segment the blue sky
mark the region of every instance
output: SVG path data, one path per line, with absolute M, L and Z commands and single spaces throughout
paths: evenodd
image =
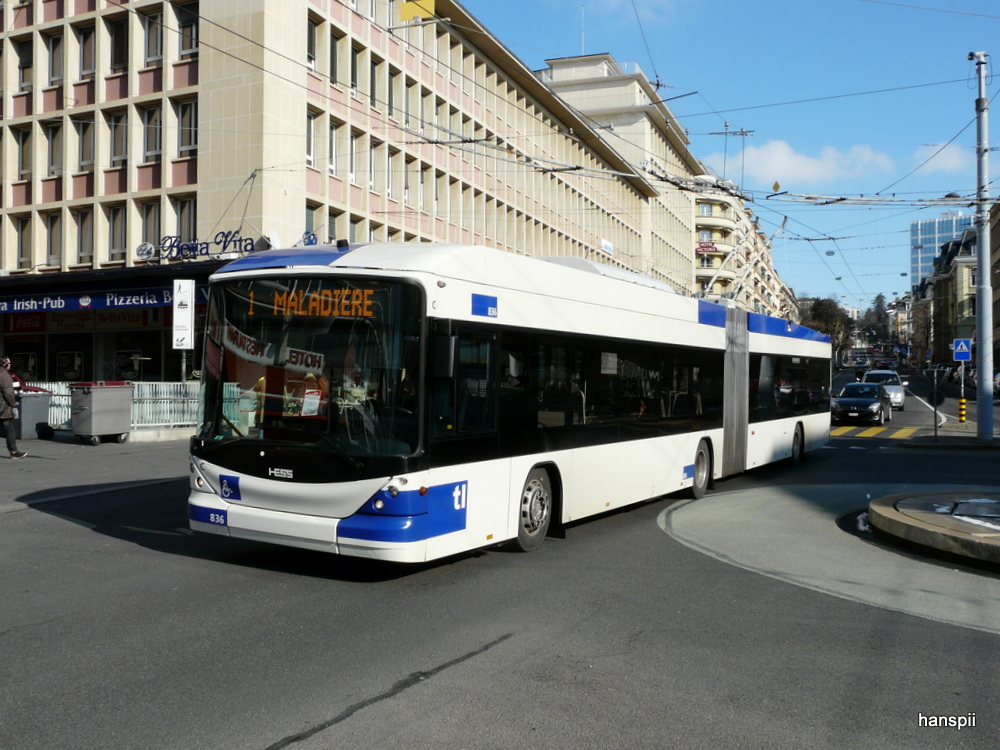
M 974 199 L 976 191 L 976 69 L 969 52 L 1000 53 L 1000 3 L 995 0 L 755 0 L 464 0 L 463 5 L 532 70 L 544 68 L 546 59 L 609 52 L 620 62 L 637 62 L 651 80 L 659 81 L 664 98 L 696 92 L 668 104 L 690 136 L 692 153 L 743 188 L 767 236 L 774 235 L 774 258 L 779 275 L 801 296 L 833 297 L 844 306 L 867 308 L 876 294 L 906 293 L 909 284 L 909 222 L 940 216 L 950 208 L 926 203 L 952 192 Z M 825 205 L 772 196 L 774 182 L 789 193 L 866 199 L 860 204 Z M 1000 108 L 995 109 L 992 142 L 1000 143 Z M 1000 78 L 989 77 L 987 93 L 991 99 L 1000 87 Z M 995 153 L 990 160 L 993 174 L 1000 174 Z M 975 212 L 967 203 L 950 209 Z

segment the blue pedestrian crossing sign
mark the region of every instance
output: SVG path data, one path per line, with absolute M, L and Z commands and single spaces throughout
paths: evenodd
M 971 339 L 954 339 L 953 352 L 954 361 L 958 362 L 971 361 Z

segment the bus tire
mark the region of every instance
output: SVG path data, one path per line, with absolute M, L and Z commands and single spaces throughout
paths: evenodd
M 706 440 L 702 439 L 699 443 L 695 454 L 692 473 L 693 477 L 693 481 L 690 491 L 691 496 L 696 499 L 700 499 L 706 494 L 712 475 L 712 462 L 711 453 Z
M 550 478 L 545 469 L 535 468 L 529 472 L 520 496 L 516 549 L 523 552 L 529 552 L 538 548 L 545 539 L 551 522 L 554 504 Z
M 794 431 L 791 449 L 791 459 L 792 463 L 797 463 L 802 461 L 805 455 L 803 430 L 801 425 L 797 424 Z

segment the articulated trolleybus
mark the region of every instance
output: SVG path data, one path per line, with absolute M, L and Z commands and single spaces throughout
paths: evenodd
M 398 243 L 307 247 L 254 253 L 230 263 L 211 276 L 199 425 L 191 443 L 190 525 L 193 530 L 356 556 L 404 562 L 425 561 L 504 542 L 528 552 L 538 546 L 549 532 L 575 520 L 680 490 L 700 497 L 714 480 L 817 448 L 829 440 L 830 339 L 796 324 L 679 295 L 657 281 L 579 259 L 536 259 L 476 246 Z

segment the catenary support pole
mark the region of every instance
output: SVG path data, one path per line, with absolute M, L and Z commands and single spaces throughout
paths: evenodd
M 986 93 L 987 64 L 985 52 L 971 52 L 968 59 L 975 61 L 978 75 L 978 96 L 976 102 L 977 124 L 977 273 L 978 277 L 976 315 L 977 381 L 977 438 L 981 440 L 992 440 L 994 431 L 993 422 L 993 337 L 992 288 L 990 274 L 990 222 L 988 154 L 988 99 Z

